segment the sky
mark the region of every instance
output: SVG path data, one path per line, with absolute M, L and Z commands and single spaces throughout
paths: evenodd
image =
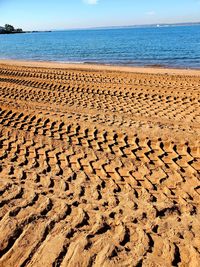
M 172 23 L 183 22 L 200 22 L 200 0 L 0 0 L 0 27 L 7 23 L 11 24 L 17 28 L 21 28 L 24 30 L 52 30 L 95 27 L 114 26 L 122 26 L 148 24 Z

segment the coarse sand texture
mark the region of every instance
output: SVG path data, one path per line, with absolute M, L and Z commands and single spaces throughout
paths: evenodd
M 0 64 L 0 267 L 16 267 L 23 266 L 46 267 L 50 266 L 73 267 L 162 266 L 181 266 L 200 267 L 200 75 L 153 73 L 134 73 L 110 70 L 68 69 L 61 65 L 57 68 L 19 66 Z

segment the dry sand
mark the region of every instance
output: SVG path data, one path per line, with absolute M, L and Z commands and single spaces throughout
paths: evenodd
M 10 267 L 27 266 L 45 267 L 52 266 L 97 266 L 187 266 L 196 267 L 200 266 L 200 105 L 200 72 L 196 71 L 98 66 L 6 61 L 1 61 L 0 68 L 0 266 Z

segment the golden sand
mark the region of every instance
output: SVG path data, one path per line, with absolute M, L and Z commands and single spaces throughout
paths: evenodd
M 0 266 L 34 266 L 38 267 L 59 266 L 97 266 L 187 266 L 196 267 L 200 265 L 200 126 L 200 70 L 180 70 L 103 66 L 7 61 L 0 61 Z
M 78 64 L 59 62 L 61 63 L 42 61 L 37 61 L 15 60 L 0 60 L 0 64 L 4 64 L 14 66 L 38 67 L 45 68 L 53 68 L 60 69 L 64 68 L 67 69 L 95 71 L 104 71 L 121 72 L 136 73 L 157 74 L 168 74 L 185 75 L 200 76 L 200 70 L 198 69 L 179 69 L 165 68 L 159 67 L 161 68 L 153 67 L 144 67 L 122 66 L 118 66 L 106 65 L 100 64 L 102 65 L 94 64 Z

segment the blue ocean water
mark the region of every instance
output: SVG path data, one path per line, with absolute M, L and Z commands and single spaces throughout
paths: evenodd
M 4 35 L 0 35 L 0 59 L 17 59 L 28 60 L 49 61 L 93 63 L 108 64 L 124 65 L 143 66 L 154 65 L 170 67 L 193 68 L 200 68 L 200 24 L 193 26 L 182 26 L 135 28 L 78 30 L 47 32 Z

